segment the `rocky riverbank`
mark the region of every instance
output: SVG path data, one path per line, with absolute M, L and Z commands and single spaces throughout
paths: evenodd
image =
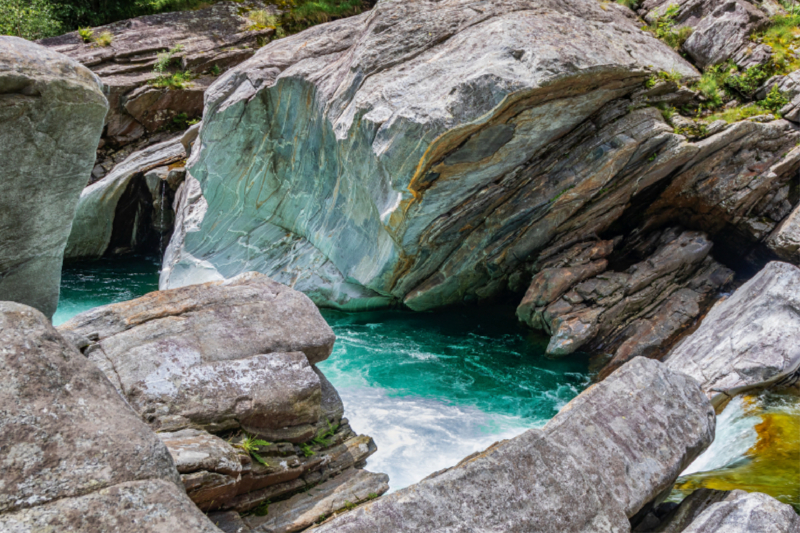
M 36 44 L 0 36 L 0 149 L 7 192 L 0 201 L 0 301 L 0 408 L 0 450 L 6 464 L 0 489 L 0 529 L 15 531 L 326 531 L 754 531 L 797 532 L 800 519 L 790 506 L 765 494 L 699 490 L 678 505 L 664 502 L 679 476 L 714 440 L 717 415 L 737 395 L 769 390 L 798 394 L 800 151 L 798 57 L 771 30 L 793 24 L 787 31 L 800 39 L 800 29 L 777 3 L 643 2 L 636 12 L 618 3 L 564 1 L 382 0 L 372 10 L 277 39 L 277 28 L 254 20 L 251 10 L 273 15 L 275 6 L 222 2 L 198 11 L 143 17 L 97 29 L 112 35 L 107 47 L 77 32 Z M 330 355 L 335 338 L 316 305 L 355 310 L 400 306 L 418 311 L 507 299 L 522 323 L 547 334 L 552 358 L 588 351 L 601 369 L 594 383 L 543 426 L 493 446 L 388 496 L 387 476 L 364 469 L 377 444 L 349 427 L 339 395 L 316 365 Z M 62 258 L 90 258 L 165 247 L 160 292 L 84 312 L 58 328 L 50 327 Z

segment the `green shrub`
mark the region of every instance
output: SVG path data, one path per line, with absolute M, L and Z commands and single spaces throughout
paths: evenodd
M 91 43 L 94 39 L 94 31 L 90 28 L 79 28 L 77 31 L 80 37 L 84 43 Z
M 639 0 L 616 0 L 617 3 L 625 6 L 632 10 L 638 9 L 637 8 L 639 4 Z
M 109 46 L 113 40 L 113 34 L 108 31 L 104 31 L 94 38 L 94 41 L 98 46 L 103 47 Z
M 670 4 L 662 14 L 656 14 L 651 24 L 644 28 L 676 51 L 680 48 L 692 33 L 692 28 L 688 27 L 675 28 L 675 18 L 679 15 L 680 8 L 678 4 Z
M 757 102 L 760 106 L 772 112 L 777 114 L 785 105 L 789 103 L 789 100 L 784 93 L 779 90 L 777 84 L 774 84 L 764 100 Z
M 150 81 L 150 84 L 156 87 L 167 88 L 175 90 L 185 89 L 195 76 L 189 71 L 180 71 L 164 75 L 160 75 L 156 78 Z
M 746 98 L 751 99 L 759 87 L 770 77 L 775 73 L 770 65 L 763 66 L 761 65 L 754 65 L 746 70 L 744 73 L 730 74 L 725 78 L 725 85 Z

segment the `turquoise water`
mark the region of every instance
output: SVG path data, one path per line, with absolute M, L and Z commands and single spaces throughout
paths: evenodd
M 531 428 L 541 426 L 589 384 L 588 360 L 578 355 L 555 361 L 543 357 L 546 340 L 520 327 L 511 308 L 479 307 L 431 314 L 391 311 L 349 314 L 330 310 L 322 311 L 338 337 L 331 357 L 319 365 L 344 400 L 346 415 L 356 432 L 373 436 L 379 451 L 368 460 L 368 469 L 389 474 L 391 490 L 405 487 L 440 469 L 452 466 L 468 455 Z M 63 271 L 61 300 L 53 322 L 59 325 L 76 314 L 96 306 L 127 300 L 157 289 L 158 265 L 152 260 L 144 258 L 126 258 L 67 265 Z
M 93 261 L 67 263 L 62 270 L 62 276 L 59 303 L 57 310 L 52 319 L 54 325 L 60 325 L 77 314 L 99 306 L 133 299 L 158 289 L 159 263 L 155 258 L 136 256 L 127 256 Z

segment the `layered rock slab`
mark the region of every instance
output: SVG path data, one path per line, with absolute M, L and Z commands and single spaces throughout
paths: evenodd
M 215 431 L 242 427 L 270 439 L 304 440 L 312 436 L 323 413 L 321 381 L 311 365 L 328 358 L 336 336 L 307 297 L 260 274 L 248 273 L 226 281 L 149 294 L 133 301 L 101 307 L 79 315 L 60 327 L 61 331 L 81 335 L 92 341 L 84 350 L 85 354 L 101 368 L 142 417 L 159 430 L 173 431 L 189 427 L 205 428 Z
M 794 533 L 800 530 L 800 516 L 789 506 L 763 493 L 747 493 L 740 490 L 730 491 L 728 496 L 722 501 L 711 505 L 689 524 L 682 532 L 687 533 L 749 533 L 754 532 Z
M 190 228 L 178 228 L 179 242 L 161 282 L 162 288 L 232 276 L 249 269 L 265 272 L 309 294 L 317 303 L 349 308 L 375 307 L 403 299 L 412 308 L 423 309 L 460 301 L 484 285 L 487 293 L 500 290 L 493 275 L 514 267 L 520 246 L 530 251 L 547 243 L 557 225 L 583 204 L 574 193 L 555 201 L 564 191 L 584 180 L 582 188 L 601 191 L 612 167 L 592 180 L 582 176 L 534 179 L 520 172 L 540 155 L 557 152 L 549 145 L 585 121 L 608 102 L 635 91 L 647 75 L 646 66 L 695 76 L 697 72 L 664 45 L 639 29 L 619 7 L 581 3 L 504 1 L 487 5 L 461 1 L 404 3 L 383 1 L 370 13 L 313 28 L 263 47 L 255 57 L 223 76 L 208 90 L 203 130 L 189 171 L 203 191 L 187 209 L 197 213 Z M 480 221 L 503 204 L 525 203 L 529 211 L 512 222 L 505 214 L 483 225 Z M 600 149 L 637 151 L 624 137 Z M 554 215 L 539 228 L 532 225 L 550 210 Z M 527 184 L 537 191 L 519 192 Z
M 800 331 L 800 268 L 787 263 L 770 262 L 755 276 L 735 291 L 733 295 L 717 303 L 705 317 L 697 330 L 678 344 L 667 356 L 666 364 L 670 369 L 685 373 L 698 381 L 715 406 L 719 408 L 735 395 L 748 390 L 778 384 L 783 380 L 793 380 L 800 369 L 800 341 L 797 336 Z
M 3 388 L 0 392 L 0 449 L 4 458 L 4 482 L 0 488 L 0 528 L 4 531 L 83 530 L 147 531 L 160 532 L 183 523 L 193 531 L 212 532 L 214 528 L 186 496 L 167 448 L 127 405 L 100 371 L 56 331 L 38 310 L 19 304 L 0 301 L 0 353 Z
M 0 172 L 3 182 L 3 193 L 0 197 L 0 300 L 9 300 L 31 305 L 51 317 L 57 308 L 63 254 L 80 191 L 88 183 L 108 106 L 99 78 L 77 62 L 59 53 L 16 37 L 0 36 L 0 138 Z
M 107 122 L 106 140 L 120 147 L 165 127 L 171 127 L 174 118 L 180 114 L 189 119 L 202 115 L 204 90 L 216 79 L 212 73 L 222 71 L 251 57 L 261 42 L 274 33 L 274 28 L 259 27 L 246 16 L 252 10 L 262 10 L 268 7 L 262 2 L 253 0 L 246 2 L 218 2 L 202 9 L 171 12 L 134 18 L 90 29 L 95 37 L 107 31 L 113 38 L 107 47 L 84 41 L 77 31 L 41 40 L 41 44 L 70 57 L 90 68 L 101 78 L 108 89 L 111 107 Z M 148 84 L 162 74 L 154 70 L 159 53 L 175 50 L 167 72 L 179 70 L 191 73 L 195 78 L 178 91 Z
M 434 474 L 417 484 L 361 506 L 320 526 L 319 531 L 351 532 L 480 530 L 485 531 L 630 531 L 629 518 L 660 493 L 670 487 L 681 471 L 713 441 L 715 418 L 712 406 L 693 379 L 668 369 L 662 363 L 640 357 L 632 360 L 603 381 L 578 396 L 541 430 L 531 430 L 516 438 L 498 443 L 486 450 L 467 458 L 455 467 Z

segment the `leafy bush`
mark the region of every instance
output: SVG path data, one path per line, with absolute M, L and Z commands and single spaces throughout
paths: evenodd
M 0 0 L 0 34 L 15 36 L 31 40 L 62 34 L 63 25 L 49 0 Z
M 692 28 L 688 27 L 675 28 L 675 20 L 679 13 L 680 9 L 679 4 L 670 4 L 662 14 L 658 14 L 653 18 L 653 22 L 644 28 L 673 49 L 678 50 L 684 43 L 692 33 Z
M 113 34 L 108 31 L 104 31 L 94 38 L 94 42 L 99 46 L 104 47 L 108 46 L 112 43 L 113 39 Z
M 725 85 L 748 99 L 751 99 L 759 87 L 770 77 L 774 74 L 773 68 L 769 65 L 754 65 L 746 70 L 744 73 L 730 74 L 725 79 Z
M 79 28 L 77 31 L 80 38 L 86 43 L 91 43 L 94 39 L 94 31 L 90 28 Z
M 765 99 L 758 102 L 760 106 L 774 113 L 778 113 L 782 107 L 789 103 L 789 100 L 784 93 L 779 90 L 777 84 L 774 84 Z
M 167 88 L 174 90 L 185 89 L 194 77 L 193 73 L 189 71 L 179 71 L 177 72 L 159 76 L 153 80 L 150 81 L 150 84 L 156 87 Z

